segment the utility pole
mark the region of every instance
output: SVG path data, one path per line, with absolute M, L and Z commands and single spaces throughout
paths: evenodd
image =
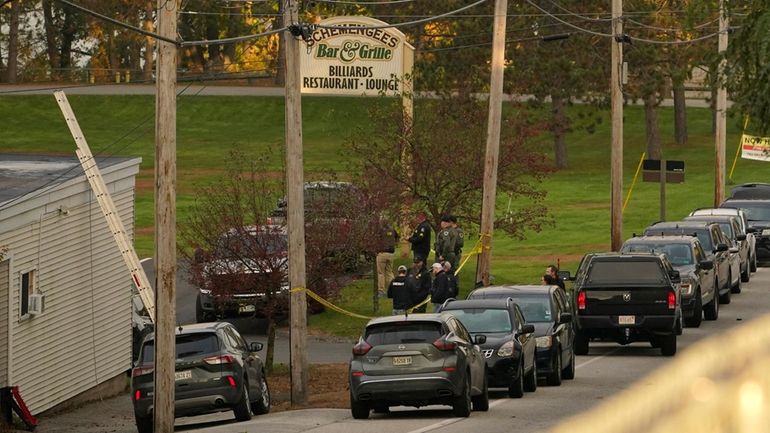
M 156 123 L 155 138 L 156 142 L 155 169 L 155 232 L 156 299 L 154 397 L 154 432 L 159 433 L 170 433 L 174 431 L 175 380 L 176 270 L 176 85 L 177 47 L 173 43 L 158 40 L 156 96 Z M 158 0 L 158 23 L 160 35 L 173 40 L 177 37 L 177 0 Z
M 714 207 L 718 207 L 721 203 L 725 195 L 725 169 L 726 147 L 726 128 L 727 92 L 723 82 L 726 60 L 724 57 L 728 44 L 728 28 L 729 24 L 725 6 L 725 0 L 720 0 L 720 11 L 719 26 L 720 32 L 718 38 L 718 51 L 721 58 L 718 69 L 718 83 L 716 103 L 716 125 L 715 148 L 715 178 L 714 201 Z
M 612 251 L 618 251 L 623 244 L 622 213 L 623 169 L 623 97 L 621 85 L 623 62 L 623 52 L 622 48 L 623 38 L 622 9 L 622 0 L 612 0 L 612 30 L 613 38 L 611 44 L 611 114 L 612 121 L 611 148 L 611 247 Z
M 481 251 L 476 278 L 476 282 L 480 282 L 485 286 L 489 285 L 491 257 L 491 243 L 493 230 L 496 198 L 496 190 L 498 163 L 502 105 L 503 77 L 504 73 L 506 21 L 507 15 L 507 0 L 496 0 L 495 5 L 494 27 L 489 100 L 488 126 L 483 187 L 483 195 L 481 221 Z
M 285 127 L 286 155 L 287 223 L 288 237 L 289 283 L 292 290 L 290 297 L 290 354 L 291 404 L 303 404 L 308 400 L 307 369 L 308 364 L 306 348 L 307 322 L 306 294 L 304 290 L 306 282 L 305 267 L 304 200 L 303 150 L 302 131 L 300 51 L 299 39 L 290 33 L 285 35 Z M 297 0 L 289 0 L 284 10 L 284 26 L 297 25 L 298 7 Z

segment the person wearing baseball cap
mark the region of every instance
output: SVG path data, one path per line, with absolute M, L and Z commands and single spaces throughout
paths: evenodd
M 393 299 L 393 304 L 392 315 L 399 315 L 404 314 L 407 309 L 411 308 L 414 289 L 414 286 L 407 277 L 407 267 L 402 265 L 397 268 L 397 276 L 391 281 L 387 290 L 387 297 Z
M 450 296 L 449 289 L 449 280 L 442 264 L 437 262 L 432 265 L 432 270 L 434 277 L 431 292 L 431 301 L 433 304 L 433 312 L 436 313 L 440 312 L 441 306 Z

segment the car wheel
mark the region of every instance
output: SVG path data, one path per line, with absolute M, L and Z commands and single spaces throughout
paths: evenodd
M 508 393 L 510 398 L 519 398 L 523 397 L 524 392 L 524 388 L 523 377 L 524 377 L 523 370 L 523 362 L 519 362 L 518 374 L 517 377 L 513 378 L 513 382 L 509 386 Z
M 484 378 L 483 383 L 482 394 L 472 397 L 472 405 L 474 411 L 481 411 L 485 412 L 489 410 L 489 403 L 488 384 L 487 373 L 488 372 L 484 371 Z
M 730 304 L 731 300 L 731 292 L 729 288 L 724 294 L 719 295 L 719 303 L 724 304 Z
M 466 373 L 460 395 L 454 398 L 452 405 L 453 412 L 456 417 L 468 417 L 471 412 L 471 396 L 470 373 L 466 371 Z
M 684 326 L 683 315 L 680 310 L 680 313 L 677 319 L 675 331 L 676 331 L 676 335 L 682 335 L 683 333 Z
M 747 262 L 745 268 L 745 269 L 741 274 L 741 281 L 744 282 L 750 282 L 751 276 L 750 265 L 747 260 Z
M 524 379 L 524 391 L 528 392 L 532 392 L 536 391 L 537 387 L 537 368 L 536 361 L 537 360 L 533 359 L 533 364 L 529 374 L 526 375 Z
M 574 346 L 575 344 L 574 353 L 577 355 L 587 355 L 589 351 L 589 339 L 579 331 L 575 333 L 575 337 Z
M 742 278 L 739 277 L 736 281 L 736 282 L 731 288 L 731 292 L 734 293 L 741 293 L 742 287 Z M 730 281 L 732 281 L 732 276 L 731 274 Z
M 136 422 L 138 433 L 152 433 L 154 429 L 153 420 L 153 416 L 143 416 L 135 415 Z
M 252 404 L 252 410 L 253 414 L 260 415 L 269 413 L 271 405 L 271 401 L 269 388 L 263 372 L 262 376 L 260 380 L 260 387 L 259 385 L 260 394 L 259 399 Z
M 557 354 L 552 362 L 553 372 L 547 376 L 546 381 L 549 386 L 560 386 L 562 382 L 562 369 L 561 354 L 561 350 L 559 347 L 557 350 Z
M 696 292 L 695 301 L 693 308 L 693 315 L 689 318 L 685 319 L 685 326 L 690 327 L 698 328 L 701 324 L 703 313 L 703 309 L 701 293 L 698 289 Z
M 251 410 L 251 404 L 248 389 L 249 388 L 248 381 L 244 378 L 242 385 L 242 396 L 240 400 L 233 409 L 236 421 L 246 421 L 250 420 L 252 415 Z
M 715 295 L 711 302 L 705 305 L 704 310 L 704 318 L 710 321 L 717 320 L 719 313 L 719 303 L 718 296 Z
M 350 401 L 351 413 L 354 419 L 365 419 L 369 418 L 370 408 L 368 404 L 364 402 L 361 402 L 355 399 L 354 398 L 351 391 L 350 396 Z
M 754 254 L 751 259 L 750 262 L 750 268 L 751 272 L 756 272 L 757 270 L 757 264 L 756 255 Z
M 677 336 L 674 334 L 663 336 L 660 341 L 660 346 L 661 352 L 663 356 L 671 356 L 675 355 L 677 348 Z
M 563 369 L 562 374 L 563 379 L 571 380 L 575 378 L 575 354 L 573 349 L 570 354 L 570 361 L 568 365 Z

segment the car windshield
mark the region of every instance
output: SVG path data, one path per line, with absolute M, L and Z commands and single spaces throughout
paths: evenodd
M 645 236 L 666 235 L 690 235 L 695 234 L 700 242 L 704 250 L 708 252 L 714 249 L 709 232 L 704 229 L 690 228 L 686 227 L 682 228 L 675 228 L 671 227 L 667 228 L 661 228 L 651 227 L 644 232 Z
M 765 205 L 761 206 L 749 204 L 743 204 L 743 203 L 736 207 L 738 207 L 743 210 L 746 214 L 747 219 L 750 221 L 770 221 L 770 204 L 765 203 Z
M 366 331 L 365 339 L 371 346 L 396 344 L 417 343 L 431 343 L 441 337 L 441 324 L 436 322 L 402 322 L 400 323 L 391 323 L 374 325 L 369 327 Z
M 444 310 L 455 316 L 467 329 L 470 333 L 510 333 L 512 329 L 510 317 L 508 310 L 502 309 L 474 308 L 467 308 L 469 309 Z
M 553 317 L 551 309 L 550 297 L 546 292 L 541 295 L 518 295 L 514 297 L 515 302 L 518 304 L 527 322 L 549 322 L 553 321 Z
M 621 252 L 626 253 L 644 252 L 651 253 L 661 253 L 666 255 L 671 263 L 676 266 L 683 266 L 690 265 L 694 263 L 691 250 L 689 244 L 675 244 L 653 243 L 644 242 L 646 243 L 635 243 L 627 244 L 622 247 Z
M 176 335 L 176 358 L 178 359 L 216 353 L 220 351 L 219 341 L 215 333 L 194 333 L 190 334 Z M 151 340 L 146 342 L 142 349 L 142 355 L 141 359 L 143 364 L 154 362 L 154 341 Z
M 614 260 L 612 261 L 597 261 L 593 262 L 589 270 L 588 277 L 589 284 L 613 284 L 617 283 L 646 284 L 660 284 L 666 282 L 666 277 L 661 267 L 657 261 L 639 260 Z

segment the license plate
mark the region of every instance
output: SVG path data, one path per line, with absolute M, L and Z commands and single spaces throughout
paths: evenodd
M 239 307 L 239 313 L 246 313 L 255 312 L 255 305 L 251 304 L 247 304 L 249 305 L 243 305 Z
M 412 357 L 410 356 L 397 356 L 392 358 L 393 365 L 396 366 L 401 366 L 408 365 L 412 364 Z
M 191 370 L 188 370 L 184 371 L 179 371 L 175 372 L 175 381 L 191 379 L 192 378 L 192 374 Z
M 631 325 L 635 324 L 635 316 L 631 315 L 622 315 L 618 317 L 618 323 L 621 325 Z

